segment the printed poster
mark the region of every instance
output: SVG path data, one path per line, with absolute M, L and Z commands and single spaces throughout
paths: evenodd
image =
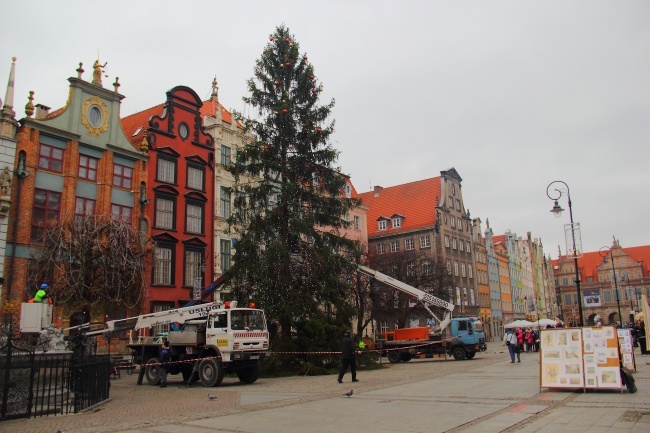
M 540 386 L 550 388 L 584 388 L 583 351 L 582 330 L 578 328 L 561 328 L 559 329 L 543 329 L 540 333 L 540 363 L 541 369 Z
M 587 327 L 583 328 L 583 350 L 585 377 L 585 388 L 622 388 L 622 383 L 620 375 L 619 354 L 619 339 L 617 331 L 614 326 L 605 326 L 601 327 Z
M 621 357 L 622 362 L 624 366 L 631 370 L 636 370 L 634 353 L 633 348 L 633 340 L 630 329 L 617 329 L 618 338 L 619 346 Z

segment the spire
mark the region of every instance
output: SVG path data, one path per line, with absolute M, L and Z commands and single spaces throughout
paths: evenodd
M 214 80 L 213 78 L 212 87 L 212 92 L 211 96 L 213 101 L 218 102 L 218 86 L 216 76 L 216 74 Z
M 16 57 L 12 57 L 12 63 L 8 80 L 3 109 L 3 111 L 7 111 L 13 113 L 12 117 L 16 116 L 14 110 L 13 112 L 14 94 L 15 65 Z
M 4 103 L 4 105 L 0 111 L 0 135 L 6 138 L 14 138 L 17 130 L 18 123 L 15 118 L 17 113 L 13 110 L 14 96 L 15 63 L 17 57 L 12 57 L 12 64 L 10 70 Z M 3 103 L 0 100 L 0 105 Z

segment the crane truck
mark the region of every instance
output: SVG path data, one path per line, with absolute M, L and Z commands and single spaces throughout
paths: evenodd
M 487 350 L 485 334 L 480 321 L 473 317 L 464 317 L 452 318 L 454 304 L 450 303 L 368 267 L 359 264 L 358 268 L 360 272 L 392 288 L 405 293 L 417 299 L 435 320 L 435 325 L 431 327 L 424 327 L 406 328 L 380 333 L 375 342 L 375 348 L 383 356 L 387 356 L 391 363 L 405 362 L 420 354 L 431 357 L 435 354 L 444 354 L 452 356 L 457 360 L 472 359 L 479 352 Z M 434 306 L 444 310 L 444 315 L 441 321 L 429 307 Z
M 269 337 L 264 312 L 254 308 L 238 308 L 235 301 L 230 302 L 215 302 L 179 308 L 121 319 L 106 322 L 104 329 L 85 333 L 90 336 L 127 330 L 138 331 L 137 339 L 131 338 L 128 346 L 132 351 L 133 363 L 141 365 L 138 385 L 145 377 L 149 384 L 156 385 L 159 381 L 158 373 L 159 355 L 162 343 L 166 338 L 171 354 L 171 358 L 167 368 L 168 373 L 173 375 L 181 373 L 185 381 L 197 370 L 199 379 L 204 386 L 218 386 L 222 381 L 225 374 L 235 373 L 243 383 L 254 383 L 260 375 L 260 362 L 268 355 Z M 147 335 L 147 330 L 158 328 L 163 325 L 169 325 L 169 331 L 160 335 Z

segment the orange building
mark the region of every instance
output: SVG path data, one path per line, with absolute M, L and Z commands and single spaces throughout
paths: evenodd
M 147 195 L 142 200 L 145 221 L 150 228 L 151 236 L 155 243 L 150 281 L 149 298 L 144 306 L 148 312 L 155 312 L 183 306 L 193 298 L 197 291 L 208 286 L 213 280 L 214 225 L 215 145 L 214 139 L 204 131 L 201 113 L 203 102 L 193 90 L 184 86 L 177 86 L 167 92 L 166 102 L 122 119 L 122 124 L 125 132 L 135 146 L 144 145 L 148 147 L 149 161 L 148 179 L 138 187 Z
M 125 97 L 118 93 L 119 83 L 116 78 L 112 91 L 103 87 L 101 66 L 96 61 L 91 83 L 82 79 L 83 70 L 80 63 L 77 77 L 71 77 L 68 100 L 63 107 L 51 113 L 45 105 L 33 105 L 33 91 L 26 107 L 26 118 L 21 119 L 17 137 L 15 178 L 11 193 L 12 207 L 8 230 L 8 239 L 5 266 L 6 283 L 2 298 L 24 300 L 32 296 L 42 282 L 52 282 L 53 275 L 45 275 L 32 258 L 34 251 L 46 247 L 43 242 L 45 230 L 69 221 L 76 216 L 105 215 L 138 226 L 141 215 L 139 184 L 147 179 L 147 155 L 132 145 L 123 132 L 120 122 L 120 102 Z M 82 313 L 86 319 L 90 312 L 85 306 Z M 71 317 L 58 317 L 65 325 Z M 126 313 L 121 311 L 110 313 L 119 316 Z

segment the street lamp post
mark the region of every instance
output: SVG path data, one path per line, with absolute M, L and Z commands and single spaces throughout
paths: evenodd
M 547 196 L 554 201 L 554 205 L 551 211 L 557 218 L 559 218 L 564 209 L 558 204 L 558 200 L 564 195 L 566 194 L 568 200 L 568 204 L 570 217 L 570 226 L 572 242 L 572 255 L 574 260 L 575 270 L 575 280 L 578 298 L 579 318 L 578 326 L 583 327 L 583 318 L 582 299 L 580 283 L 580 275 L 578 265 L 578 250 L 576 247 L 576 243 L 575 226 L 573 221 L 572 208 L 572 203 L 568 185 L 562 181 L 552 181 L 547 187 Z M 553 195 L 550 194 L 551 186 L 558 183 L 563 185 L 567 189 L 553 188 Z
M 612 263 L 613 276 L 615 289 L 615 294 L 618 310 L 620 324 L 621 328 L 623 324 L 620 306 L 620 298 L 617 281 L 617 277 L 615 267 L 615 262 L 613 258 L 612 249 L 609 247 L 602 247 L 599 252 L 600 256 L 604 258 L 605 263 L 607 255 L 609 255 Z

